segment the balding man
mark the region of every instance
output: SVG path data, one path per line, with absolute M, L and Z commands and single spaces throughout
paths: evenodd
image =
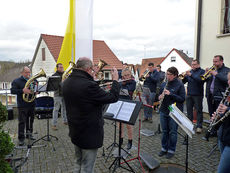
M 30 69 L 26 66 L 25 65 L 22 69 L 21 73 L 21 77 L 20 77 L 16 79 L 12 82 L 11 93 L 17 95 L 17 104 L 19 116 L 18 119 L 19 123 L 18 124 L 18 134 L 19 144 L 20 146 L 24 145 L 24 141 L 25 137 L 27 138 L 34 139 L 31 134 L 33 130 L 34 115 L 35 103 L 34 101 L 30 102 L 25 102 L 23 99 L 23 93 L 25 94 L 29 94 L 32 92 L 27 88 L 25 88 L 25 85 L 28 80 L 29 80 L 31 73 Z M 25 134 L 25 128 L 26 130 L 26 137 Z
M 104 131 L 103 129 L 104 121 L 102 115 L 102 111 L 103 105 L 115 102 L 118 100 L 120 87 L 118 81 L 118 74 L 117 70 L 113 67 L 112 73 L 112 77 L 113 81 L 111 89 L 109 92 L 107 92 L 100 88 L 98 84 L 93 79 L 94 74 L 93 63 L 89 58 L 83 57 L 76 62 L 76 69 L 74 69 L 68 78 L 64 81 L 63 86 L 63 92 L 64 100 L 66 104 L 67 118 L 69 126 L 69 135 L 73 144 L 75 148 L 76 162 L 76 170 L 73 172 L 80 173 L 92 173 L 94 168 L 94 164 L 96 159 L 97 151 L 103 144 Z

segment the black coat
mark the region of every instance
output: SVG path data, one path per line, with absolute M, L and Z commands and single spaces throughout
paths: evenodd
M 175 79 L 169 82 L 166 88 L 166 89 L 170 91 L 170 95 L 165 95 L 162 103 L 160 108 L 160 112 L 162 112 L 166 114 L 169 114 L 169 108 L 168 110 L 169 105 L 176 103 L 176 105 L 183 113 L 183 104 L 185 100 L 185 91 L 184 84 L 177 78 L 175 78 Z M 166 83 L 165 81 L 162 85 L 161 89 L 160 94 L 162 93 L 165 87 Z
M 220 127 L 218 133 L 219 140 L 225 145 L 230 146 L 230 116 L 228 116 Z M 230 111 L 230 107 L 229 107 L 227 111 Z
M 87 72 L 80 70 L 75 69 L 68 78 L 64 81 L 63 86 L 63 95 L 65 102 L 66 106 L 67 116 L 69 127 L 69 135 L 71 139 L 72 143 L 83 149 L 93 149 L 101 147 L 103 144 L 104 132 L 103 128 L 104 122 L 102 115 L 102 111 L 103 105 L 115 102 L 118 100 L 120 87 L 118 82 L 114 81 L 111 88 L 110 92 L 106 92 L 102 89 L 99 86 Z
M 188 82 L 187 95 L 194 96 L 203 96 L 204 94 L 204 81 L 201 80 L 200 76 L 204 74 L 205 72 L 206 71 L 200 68 L 198 68 L 194 70 L 189 71 L 191 72 L 191 76 L 185 76 L 183 80 L 181 81 L 185 84 L 187 82 Z
M 213 94 L 214 100 L 219 100 L 219 101 L 221 100 L 223 96 L 222 97 L 222 92 L 225 92 L 226 87 L 228 86 L 228 82 L 227 75 L 229 71 L 229 68 L 227 67 L 223 64 L 223 66 L 217 70 L 218 74 L 215 77 L 214 86 L 214 90 Z M 212 76 L 207 79 L 206 90 L 206 97 L 208 97 L 209 96 L 211 92 L 210 91 L 210 87 L 212 82 L 213 76 Z
M 21 77 L 20 77 L 16 79 L 12 82 L 11 93 L 12 94 L 16 94 L 17 96 L 17 107 L 24 108 L 33 107 L 35 106 L 35 102 L 34 101 L 32 102 L 25 102 L 23 99 L 23 90 L 27 81 L 22 75 Z

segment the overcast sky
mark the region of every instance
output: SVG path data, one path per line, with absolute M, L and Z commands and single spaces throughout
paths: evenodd
M 95 40 L 104 40 L 119 59 L 125 62 L 134 64 L 141 63 L 141 58 L 164 57 L 173 48 L 181 49 L 187 52 L 189 56 L 193 56 L 194 44 L 195 16 L 195 0 L 94 0 L 94 21 L 93 36 Z M 69 0 L 0 0 L 0 60 L 10 60 L 15 61 L 32 60 L 32 59 L 39 37 L 41 33 L 46 34 L 64 36 L 69 14 Z

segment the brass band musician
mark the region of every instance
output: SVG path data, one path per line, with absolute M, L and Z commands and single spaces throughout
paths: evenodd
M 34 101 L 30 102 L 27 102 L 23 100 L 23 93 L 26 94 L 30 94 L 32 93 L 30 89 L 25 87 L 26 82 L 30 79 L 31 73 L 31 72 L 29 68 L 30 67 L 24 66 L 21 72 L 21 77 L 20 77 L 16 79 L 12 82 L 11 93 L 17 95 L 17 103 L 19 116 L 18 119 L 18 134 L 19 146 L 25 145 L 24 144 L 25 137 L 28 138 L 29 138 L 29 137 L 28 133 L 32 133 L 33 131 L 33 126 L 35 110 L 35 103 Z M 30 140 L 31 139 L 34 139 L 34 137 L 30 135 Z M 25 133 L 25 129 L 26 131 L 26 136 Z
M 198 60 L 193 60 L 191 64 L 192 68 L 192 70 L 188 71 L 187 70 L 184 77 L 182 80 L 183 84 L 188 83 L 187 89 L 186 104 L 188 117 L 192 122 L 193 120 L 193 109 L 194 107 L 197 112 L 197 122 L 196 131 L 197 133 L 201 133 L 202 132 L 203 114 L 203 108 L 202 103 L 203 105 L 204 85 L 204 81 L 199 77 L 204 74 L 205 71 L 204 70 L 200 68 L 200 64 Z
M 227 73 L 229 72 L 229 68 L 224 65 L 224 59 L 222 55 L 215 55 L 213 59 L 213 65 L 215 66 L 216 70 L 214 70 L 210 71 L 211 76 L 207 78 L 206 83 L 207 81 L 206 88 L 206 94 L 208 106 L 208 109 L 210 117 L 211 117 L 215 110 L 217 109 L 220 102 L 222 98 L 222 94 L 225 90 L 227 86 Z M 211 136 L 216 136 L 216 131 L 210 133 Z M 208 71 L 208 69 L 205 70 Z

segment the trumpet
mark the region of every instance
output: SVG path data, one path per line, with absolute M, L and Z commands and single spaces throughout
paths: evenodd
M 185 78 L 186 74 L 186 72 L 184 72 L 178 75 L 179 79 L 183 80 Z
M 144 73 L 143 74 L 143 75 L 140 80 L 143 81 L 145 81 L 147 77 L 148 73 L 149 75 L 150 70 L 148 69 L 146 69 Z
M 217 69 L 216 68 L 214 65 L 210 68 L 209 69 L 205 74 L 204 74 L 200 76 L 201 80 L 205 80 L 211 76 L 211 73 L 210 72 Z

